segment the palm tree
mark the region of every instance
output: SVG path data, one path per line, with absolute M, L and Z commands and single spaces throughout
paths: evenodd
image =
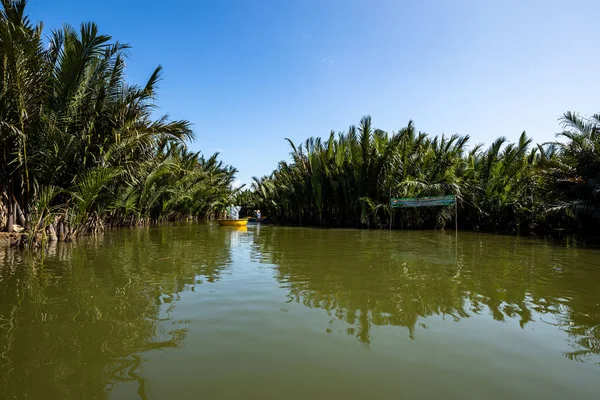
M 2 163 L 8 167 L 0 169 L 0 222 L 7 231 L 12 231 L 16 219 L 29 227 L 33 214 L 53 212 L 54 218 L 47 215 L 32 229 L 39 232 L 65 225 L 70 235 L 101 229 L 106 224 L 133 224 L 175 218 L 199 217 L 217 212 L 219 202 L 232 194 L 231 184 L 237 171 L 219 162 L 216 155 L 208 159 L 187 150 L 186 144 L 193 136 L 190 123 L 186 120 L 170 121 L 166 115 L 156 117 L 155 101 L 162 68 L 157 66 L 144 86 L 131 85 L 125 81 L 125 62 L 130 47 L 101 33 L 95 23 L 83 23 L 78 31 L 68 25 L 51 33 L 48 47 L 43 48 L 41 24 L 33 25 L 25 14 L 26 1 L 3 0 L 0 15 L 0 124 L 0 140 Z M 47 208 L 44 200 L 49 192 L 56 193 Z
M 558 149 L 560 156 L 558 160 L 554 157 L 547 162 L 551 172 L 553 183 L 559 195 L 559 199 L 549 211 L 559 213 L 565 213 L 570 216 L 575 217 L 581 226 L 591 229 L 600 221 L 600 114 L 595 114 L 588 118 L 581 117 L 578 113 L 568 112 L 560 119 L 563 131 L 557 135 L 561 139 L 566 139 L 565 142 L 558 141 L 552 144 L 551 150 Z
M 327 140 L 313 137 L 298 145 L 288 139 L 291 149 L 291 163 L 281 162 L 276 170 L 269 176 L 254 180 L 247 198 L 252 196 L 254 203 L 267 210 L 271 217 L 287 221 L 321 225 L 388 226 L 392 212 L 389 203 L 390 197 L 416 197 L 455 194 L 460 204 L 461 225 L 475 228 L 517 232 L 533 230 L 540 224 L 542 212 L 550 196 L 543 194 L 545 180 L 540 172 L 543 161 L 551 157 L 556 158 L 550 150 L 542 153 L 539 147 L 530 149 L 531 139 L 523 133 L 516 144 L 508 143 L 505 138 L 498 139 L 484 152 L 479 144 L 467 152 L 468 136 L 430 136 L 422 132 L 417 132 L 412 121 L 397 132 L 391 134 L 373 127 L 371 118 L 367 116 L 362 118 L 358 126 L 351 126 L 347 133 L 330 133 Z M 395 223 L 407 227 L 444 227 L 455 215 L 450 208 L 404 210 Z
M 31 139 L 37 130 L 44 96 L 44 52 L 42 48 L 41 36 L 42 28 L 41 24 L 34 25 L 24 14 L 25 0 L 16 1 L 2 0 L 2 9 L 0 13 L 0 82 L 0 144 L 2 148 L 2 170 L 0 174 L 0 190 L 5 196 L 3 200 L 7 214 L 7 228 L 11 231 L 18 205 L 28 202 L 31 188 L 30 159 L 31 155 L 28 151 Z

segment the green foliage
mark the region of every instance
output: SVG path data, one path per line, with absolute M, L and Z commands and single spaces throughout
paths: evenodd
M 43 44 L 41 24 L 33 24 L 25 14 L 26 0 L 3 0 L 0 15 L 0 185 L 0 229 L 13 229 L 15 208 L 23 211 L 26 225 L 38 230 L 33 217 L 43 210 L 43 220 L 53 224 L 59 221 L 71 226 L 73 234 L 96 230 L 108 225 L 132 225 L 153 221 L 216 217 L 234 199 L 248 209 L 262 208 L 264 214 L 281 221 L 328 226 L 389 226 L 391 218 L 395 227 L 440 228 L 453 221 L 453 208 L 391 210 L 388 198 L 455 194 L 459 202 L 459 224 L 463 227 L 516 233 L 549 228 L 575 228 L 592 232 L 600 220 L 600 113 L 586 119 L 569 111 L 561 120 L 564 129 L 557 142 L 534 146 L 524 132 L 516 144 L 499 137 L 486 151 L 479 145 L 468 148 L 469 136 L 431 136 L 416 130 L 412 121 L 394 134 L 375 129 L 368 115 L 345 133 L 331 133 L 326 139 L 312 137 L 297 145 L 288 139 L 291 149 L 291 162 L 281 162 L 272 175 L 254 179 L 249 191 L 232 190 L 236 169 L 218 162 L 218 153 L 208 158 L 188 151 L 185 144 L 194 137 L 188 121 L 170 121 L 166 115 L 158 116 L 155 102 L 162 69 L 159 65 L 142 87 L 125 82 L 125 61 L 130 47 L 100 33 L 95 23 L 83 23 L 78 31 L 69 25 L 50 33 L 48 47 Z M 49 204 L 44 204 L 48 188 L 56 188 Z M 52 223 L 48 209 L 56 214 Z
M 566 141 L 553 143 L 549 150 L 550 154 L 544 161 L 547 168 L 547 174 L 556 184 L 552 189 L 559 199 L 558 203 L 548 211 L 575 218 L 583 229 L 596 230 L 600 219 L 600 114 L 595 114 L 589 118 L 583 118 L 576 113 L 568 112 L 560 119 L 564 129 L 558 136 Z M 554 156 L 555 149 L 559 149 L 559 157 Z
M 2 164 L 0 171 L 0 195 L 6 203 L 0 210 L 9 210 L 10 199 L 14 198 L 28 217 L 35 209 L 43 208 L 39 203 L 44 196 L 37 188 L 55 187 L 61 190 L 52 200 L 51 206 L 62 205 L 62 219 L 81 232 L 97 229 L 105 224 L 135 224 L 152 220 L 207 217 L 214 216 L 231 196 L 230 186 L 237 171 L 217 161 L 216 155 L 208 159 L 187 150 L 185 143 L 194 137 L 188 120 L 170 121 L 166 115 L 158 117 L 155 102 L 162 69 L 159 65 L 142 87 L 125 82 L 125 60 L 130 46 L 112 40 L 111 36 L 100 34 L 95 23 L 83 23 L 78 31 L 69 25 L 50 33 L 49 46 L 43 45 L 41 24 L 33 25 L 25 14 L 26 1 L 3 0 L 0 15 L 0 141 Z M 9 218 L 5 215 L 0 220 L 1 225 Z
M 587 224 L 581 218 L 590 217 L 596 224 L 600 216 L 599 198 L 600 146 L 600 115 L 585 120 L 568 112 L 563 119 L 565 130 L 560 136 L 567 141 L 531 147 L 532 140 L 523 132 L 517 143 L 509 143 L 501 137 L 484 150 L 478 145 L 468 149 L 469 136 L 432 136 L 416 131 L 412 120 L 407 126 L 392 134 L 373 128 L 370 116 L 364 117 L 358 127 L 351 126 L 347 133 L 331 134 L 328 139 L 310 138 L 298 145 L 288 139 L 291 149 L 291 163 L 282 162 L 270 176 L 255 178 L 250 190 L 243 198 L 246 203 L 264 209 L 271 218 L 294 223 L 336 226 L 359 226 L 378 227 L 389 226 L 391 217 L 395 227 L 422 228 L 442 228 L 454 219 L 454 207 L 407 209 L 392 211 L 389 205 L 389 197 L 413 197 L 455 194 L 459 204 L 458 214 L 460 227 L 517 233 L 563 226 L 575 227 Z

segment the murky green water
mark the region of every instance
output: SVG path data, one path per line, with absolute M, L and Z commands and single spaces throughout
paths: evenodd
M 0 250 L 0 397 L 10 399 L 133 399 L 384 399 L 597 399 L 600 394 L 600 250 L 557 247 L 540 240 L 460 233 L 457 242 L 453 233 L 365 231 L 261 227 L 241 231 L 204 225 L 180 225 L 136 230 L 119 230 L 72 244 L 59 243 L 44 259 L 14 250 Z

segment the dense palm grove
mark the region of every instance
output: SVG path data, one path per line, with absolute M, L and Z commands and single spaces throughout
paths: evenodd
M 34 25 L 25 14 L 26 1 L 2 0 L 3 9 L 0 15 L 0 145 L 0 229 L 10 232 L 21 227 L 33 238 L 48 237 L 63 240 L 108 226 L 133 225 L 152 221 L 213 216 L 226 205 L 231 194 L 231 186 L 236 170 L 219 162 L 216 155 L 209 158 L 188 151 L 185 144 L 194 136 L 187 121 L 171 121 L 165 116 L 155 118 L 155 97 L 162 68 L 156 68 L 144 86 L 129 85 L 125 80 L 125 63 L 129 47 L 99 32 L 94 23 L 82 24 L 78 31 L 68 25 L 43 37 L 41 24 Z
M 486 149 L 479 145 L 469 146 L 469 136 L 432 136 L 417 131 L 412 121 L 393 135 L 373 127 L 371 117 L 364 117 L 358 126 L 351 126 L 346 133 L 331 133 L 328 139 L 310 138 L 300 145 L 290 142 L 292 159 L 290 163 L 282 162 L 270 176 L 254 179 L 251 190 L 240 195 L 240 200 L 250 208 L 261 207 L 263 213 L 278 221 L 325 226 L 353 226 L 386 227 L 391 223 L 395 228 L 441 228 L 454 219 L 454 207 L 390 209 L 390 197 L 416 197 L 455 194 L 458 201 L 458 225 L 463 228 L 519 233 L 556 229 L 572 229 L 593 234 L 600 221 L 600 114 L 587 118 L 567 112 L 561 119 L 563 131 L 555 143 L 536 145 L 523 133 L 517 143 L 508 143 L 505 138 L 499 138 Z
M 218 161 L 217 155 L 207 158 L 187 150 L 186 142 L 194 137 L 189 123 L 156 116 L 155 96 L 162 69 L 156 68 L 144 86 L 131 85 L 125 81 L 125 63 L 130 47 L 100 33 L 95 23 L 82 24 L 78 31 L 69 26 L 43 36 L 41 24 L 34 25 L 25 14 L 26 1 L 1 0 L 0 31 L 0 230 L 11 232 L 22 229 L 34 240 L 46 238 L 64 240 L 109 226 L 129 226 L 157 221 L 215 217 L 231 202 L 235 169 Z M 568 112 L 561 119 L 563 131 L 555 143 L 536 145 L 523 133 L 516 144 L 500 138 L 487 148 L 469 143 L 469 136 L 431 136 L 416 130 L 412 122 L 393 134 L 374 128 L 368 116 L 344 133 L 331 133 L 327 139 L 311 138 L 300 144 L 290 142 L 292 161 L 282 162 L 271 175 L 255 179 L 250 190 L 238 194 L 237 201 L 249 210 L 258 208 L 278 222 L 333 226 L 393 227 L 398 228 L 441 228 L 454 221 L 454 207 L 392 210 L 389 205 L 390 197 L 414 197 L 455 194 L 458 200 L 458 223 L 461 228 L 519 233 L 557 229 L 571 229 L 594 234 L 600 220 L 600 114 L 587 118 Z

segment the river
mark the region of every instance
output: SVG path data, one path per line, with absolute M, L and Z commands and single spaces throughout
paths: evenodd
M 553 245 L 546 240 L 459 232 L 328 230 L 261 226 L 240 230 L 212 225 L 178 224 L 147 228 L 114 230 L 98 236 L 81 238 L 75 243 L 58 243 L 43 253 L 0 248 L 0 397 L 8 399 L 366 399 L 597 399 L 600 394 L 600 250 Z

